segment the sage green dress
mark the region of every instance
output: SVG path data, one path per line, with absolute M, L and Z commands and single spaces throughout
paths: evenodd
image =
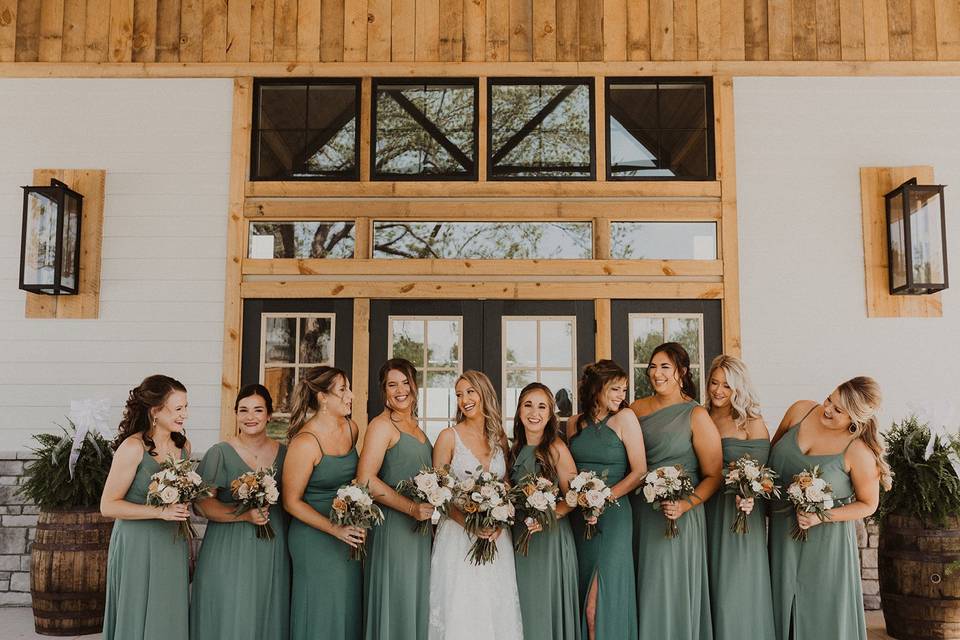
M 114 524 L 108 553 L 106 601 L 103 634 L 104 640 L 187 640 L 189 632 L 188 602 L 189 586 L 189 552 L 186 540 L 177 536 L 178 523 L 159 519 L 139 520 L 118 520 Z M 136 504 L 145 504 L 151 476 L 160 470 L 159 461 L 145 451 L 124 500 Z
M 427 637 L 429 618 L 430 574 L 432 537 L 415 532 L 417 522 L 404 513 L 383 506 L 384 518 L 383 524 L 369 531 L 367 539 L 368 556 L 365 566 L 365 639 L 370 640 L 388 638 L 399 640 L 416 640 Z M 412 478 L 424 467 L 432 467 L 432 447 L 429 441 L 421 442 L 410 434 L 400 432 L 399 441 L 385 453 L 379 475 L 380 479 L 393 488 L 401 481 Z
M 711 640 L 713 636 L 710 605 L 705 514 L 703 507 L 694 507 L 677 520 L 680 535 L 670 540 L 664 537 L 667 521 L 663 514 L 637 495 L 635 499 L 638 619 L 639 636 L 643 639 L 672 640 Z M 697 404 L 693 402 L 683 402 L 663 408 L 640 419 L 646 451 L 648 471 L 681 463 L 695 486 L 700 482 L 699 462 L 692 444 L 691 415 Z
M 766 500 L 755 499 L 755 507 L 747 519 L 748 532 L 743 534 L 734 533 L 731 529 L 737 513 L 734 495 L 725 493 L 722 487 L 705 505 L 707 532 L 711 607 L 715 640 L 739 640 L 752 637 L 774 639 L 773 614 L 766 529 Z M 765 438 L 745 440 L 725 437 L 722 441 L 724 466 L 748 454 L 761 464 L 767 464 L 771 444 Z
M 279 502 L 269 509 L 270 524 L 276 535 L 273 540 L 256 538 L 256 527 L 247 522 L 209 522 L 200 550 L 194 575 L 190 616 L 190 635 L 196 640 L 260 640 L 264 638 L 287 640 L 289 636 L 290 562 L 287 550 L 287 531 L 286 516 Z M 252 470 L 229 443 L 214 444 L 205 454 L 198 471 L 205 481 L 218 489 L 217 499 L 232 509 L 237 505 L 231 493 L 231 481 Z M 280 481 L 286 448 L 281 444 L 274 465 L 276 480 Z
M 858 550 L 854 522 L 823 523 L 808 529 L 808 539 L 804 542 L 792 540 L 792 532 L 796 522 L 795 512 L 788 501 L 780 500 L 771 505 L 769 538 L 774 619 L 777 640 L 820 640 L 824 638 L 835 638 L 839 640 L 867 640 Z M 797 444 L 799 425 L 791 427 L 771 451 L 770 465 L 780 476 L 785 487 L 791 483 L 795 474 L 818 465 L 824 478 L 831 485 L 837 506 L 853 501 L 853 485 L 844 463 L 844 451 L 834 455 L 804 455 Z
M 570 515 L 577 551 L 579 595 L 581 604 L 581 638 L 587 639 L 586 598 L 594 578 L 598 581 L 595 620 L 595 637 L 599 640 L 637 640 L 636 585 L 632 561 L 632 541 L 633 517 L 630 501 L 622 496 L 617 506 L 609 505 L 598 520 L 598 533 L 590 540 L 584 538 L 585 523 L 579 508 Z M 595 424 L 588 424 L 570 440 L 570 448 L 579 471 L 593 471 L 600 475 L 607 471 L 606 484 L 612 487 L 627 475 L 630 467 L 626 449 L 619 437 L 608 425 L 606 418 Z
M 531 536 L 527 556 L 515 553 L 516 578 L 524 627 L 524 640 L 580 640 L 580 614 L 576 548 L 569 518 L 559 518 L 553 526 Z M 529 445 L 520 450 L 511 472 L 511 480 L 515 484 L 528 475 L 543 475 L 535 456 L 535 446 Z M 526 528 L 525 524 L 521 522 L 515 526 Z
M 362 636 L 362 563 L 349 558 L 350 547 L 336 538 L 292 517 L 287 538 L 292 565 L 292 582 L 290 632 L 291 640 L 317 640 L 321 639 L 356 640 Z M 345 455 L 337 456 L 323 452 L 321 445 L 322 459 L 313 469 L 302 499 L 321 514 L 328 518 L 337 489 L 355 479 L 359 454 L 354 447 Z

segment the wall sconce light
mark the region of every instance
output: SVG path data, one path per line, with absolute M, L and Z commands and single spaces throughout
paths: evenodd
M 885 195 L 889 276 L 889 287 L 891 295 L 922 295 L 935 293 L 948 288 L 947 251 L 945 228 L 944 185 L 920 185 L 913 177 Z
M 72 295 L 78 293 L 80 261 L 80 239 L 83 196 L 56 179 L 51 179 L 51 186 L 24 186 L 24 193 L 19 288 L 32 293 L 55 295 Z

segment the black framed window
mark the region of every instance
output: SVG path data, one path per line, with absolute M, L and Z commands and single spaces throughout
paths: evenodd
M 375 79 L 373 83 L 371 178 L 383 180 L 473 180 L 477 179 L 476 156 L 478 121 L 478 95 L 476 79 L 411 80 Z
M 606 109 L 607 179 L 678 180 L 712 180 L 715 175 L 712 86 L 710 78 L 674 78 L 664 79 L 619 78 L 607 80 L 605 105 Z
M 359 137 L 360 81 L 356 79 L 318 80 L 257 80 L 254 90 L 251 180 L 359 180 Z
M 593 79 L 580 78 L 553 78 L 547 79 L 504 78 L 488 80 L 488 176 L 490 180 L 590 180 L 595 178 L 594 111 Z

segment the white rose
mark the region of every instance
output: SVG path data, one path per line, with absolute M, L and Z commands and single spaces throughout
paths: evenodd
M 167 481 L 172 482 L 176 481 L 178 477 L 176 473 L 172 470 L 166 470 L 164 473 L 164 479 Z
M 471 500 L 477 503 L 482 503 L 483 501 L 483 497 L 481 493 L 479 492 L 474 492 L 470 494 L 470 496 Z
M 550 505 L 546 495 L 542 492 L 536 492 L 527 498 L 527 502 L 530 506 L 539 511 L 546 511 Z
M 490 512 L 491 517 L 500 522 L 505 522 L 509 520 L 511 515 L 509 502 L 508 504 L 501 504 L 493 508 Z
M 496 495 L 496 491 L 494 487 L 489 485 L 484 485 L 486 486 L 482 486 L 479 492 L 484 498 L 490 498 Z
M 471 478 L 467 478 L 461 483 L 461 487 L 463 491 L 467 492 L 471 492 L 475 486 L 475 481 Z
M 645 500 L 649 503 L 653 503 L 656 497 L 656 492 L 654 486 L 650 484 L 646 484 L 643 488 L 643 493 Z
M 834 506 L 834 501 L 832 498 L 826 497 L 823 501 L 823 508 L 826 509 L 832 509 Z
M 734 484 L 740 480 L 740 474 L 739 470 L 731 470 L 727 476 L 727 484 Z
M 358 500 L 358 502 L 361 506 L 368 507 L 372 505 L 373 501 L 370 496 L 366 494 L 362 494 Z
M 673 466 L 669 466 L 664 468 L 664 474 L 667 478 L 674 479 L 678 478 L 680 474 L 680 470 Z
M 582 489 L 587 480 L 584 473 L 581 473 L 573 478 L 570 484 L 571 489 L 578 492 Z
M 350 485 L 346 487 L 345 496 L 351 500 L 355 502 L 359 502 L 362 498 L 363 494 L 362 490 L 358 487 L 354 485 Z
M 803 499 L 803 494 L 802 490 L 799 486 L 794 484 L 789 487 L 787 491 L 789 497 L 796 501 Z
M 439 490 L 440 499 L 440 503 L 438 505 L 446 503 L 452 499 L 452 493 L 451 489 L 444 487 Z
M 426 494 L 426 498 L 428 503 L 436 507 L 442 505 L 443 501 L 442 494 L 443 489 L 438 488 Z
M 271 504 L 276 504 L 279 498 L 279 492 L 275 486 L 271 487 L 268 487 L 265 493 L 267 501 Z
M 821 491 L 826 488 L 827 484 L 823 478 L 816 478 L 812 480 L 811 486 L 815 487 Z
M 176 488 L 172 487 L 165 487 L 160 493 L 160 497 L 164 504 L 171 504 L 176 503 L 179 498 L 179 493 Z
M 656 472 L 651 472 L 646 475 L 645 480 L 646 484 L 653 484 L 659 482 L 660 478 Z
M 811 486 L 806 489 L 805 494 L 807 500 L 811 502 L 820 502 L 825 498 L 824 494 L 821 489 L 811 485 Z
M 549 479 L 543 477 L 539 477 L 537 481 L 537 488 L 542 490 L 551 487 L 552 483 Z
M 585 495 L 587 502 L 590 507 L 600 507 L 604 505 L 605 499 L 601 491 L 594 490 L 588 490 Z
M 239 498 L 243 500 L 247 499 L 250 494 L 250 490 L 248 486 L 244 483 L 239 485 L 237 493 Z
M 415 479 L 415 484 L 420 491 L 424 493 L 429 493 L 439 487 L 436 477 L 432 474 L 423 474 L 417 476 Z
M 499 505 L 504 502 L 498 494 L 494 493 L 494 495 L 488 498 L 488 501 L 491 506 L 495 506 Z
M 763 493 L 763 488 L 761 484 L 755 480 L 751 482 L 751 489 L 756 493 Z
M 744 469 L 744 473 L 747 479 L 752 481 L 757 479 L 760 475 L 760 470 L 756 466 L 751 464 L 752 465 L 747 465 Z

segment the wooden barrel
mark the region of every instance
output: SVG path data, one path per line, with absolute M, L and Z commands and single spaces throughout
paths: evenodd
M 60 511 L 42 511 L 39 516 L 31 556 L 31 590 L 36 632 L 44 635 L 71 636 L 98 633 L 102 630 L 105 600 L 107 557 L 113 521 L 100 515 L 98 510 L 64 510 Z
M 937 527 L 908 516 L 892 514 L 885 517 L 881 525 L 879 548 L 879 574 L 882 606 L 888 634 L 898 640 L 941 640 L 960 639 L 960 517 L 951 518 L 946 527 Z

